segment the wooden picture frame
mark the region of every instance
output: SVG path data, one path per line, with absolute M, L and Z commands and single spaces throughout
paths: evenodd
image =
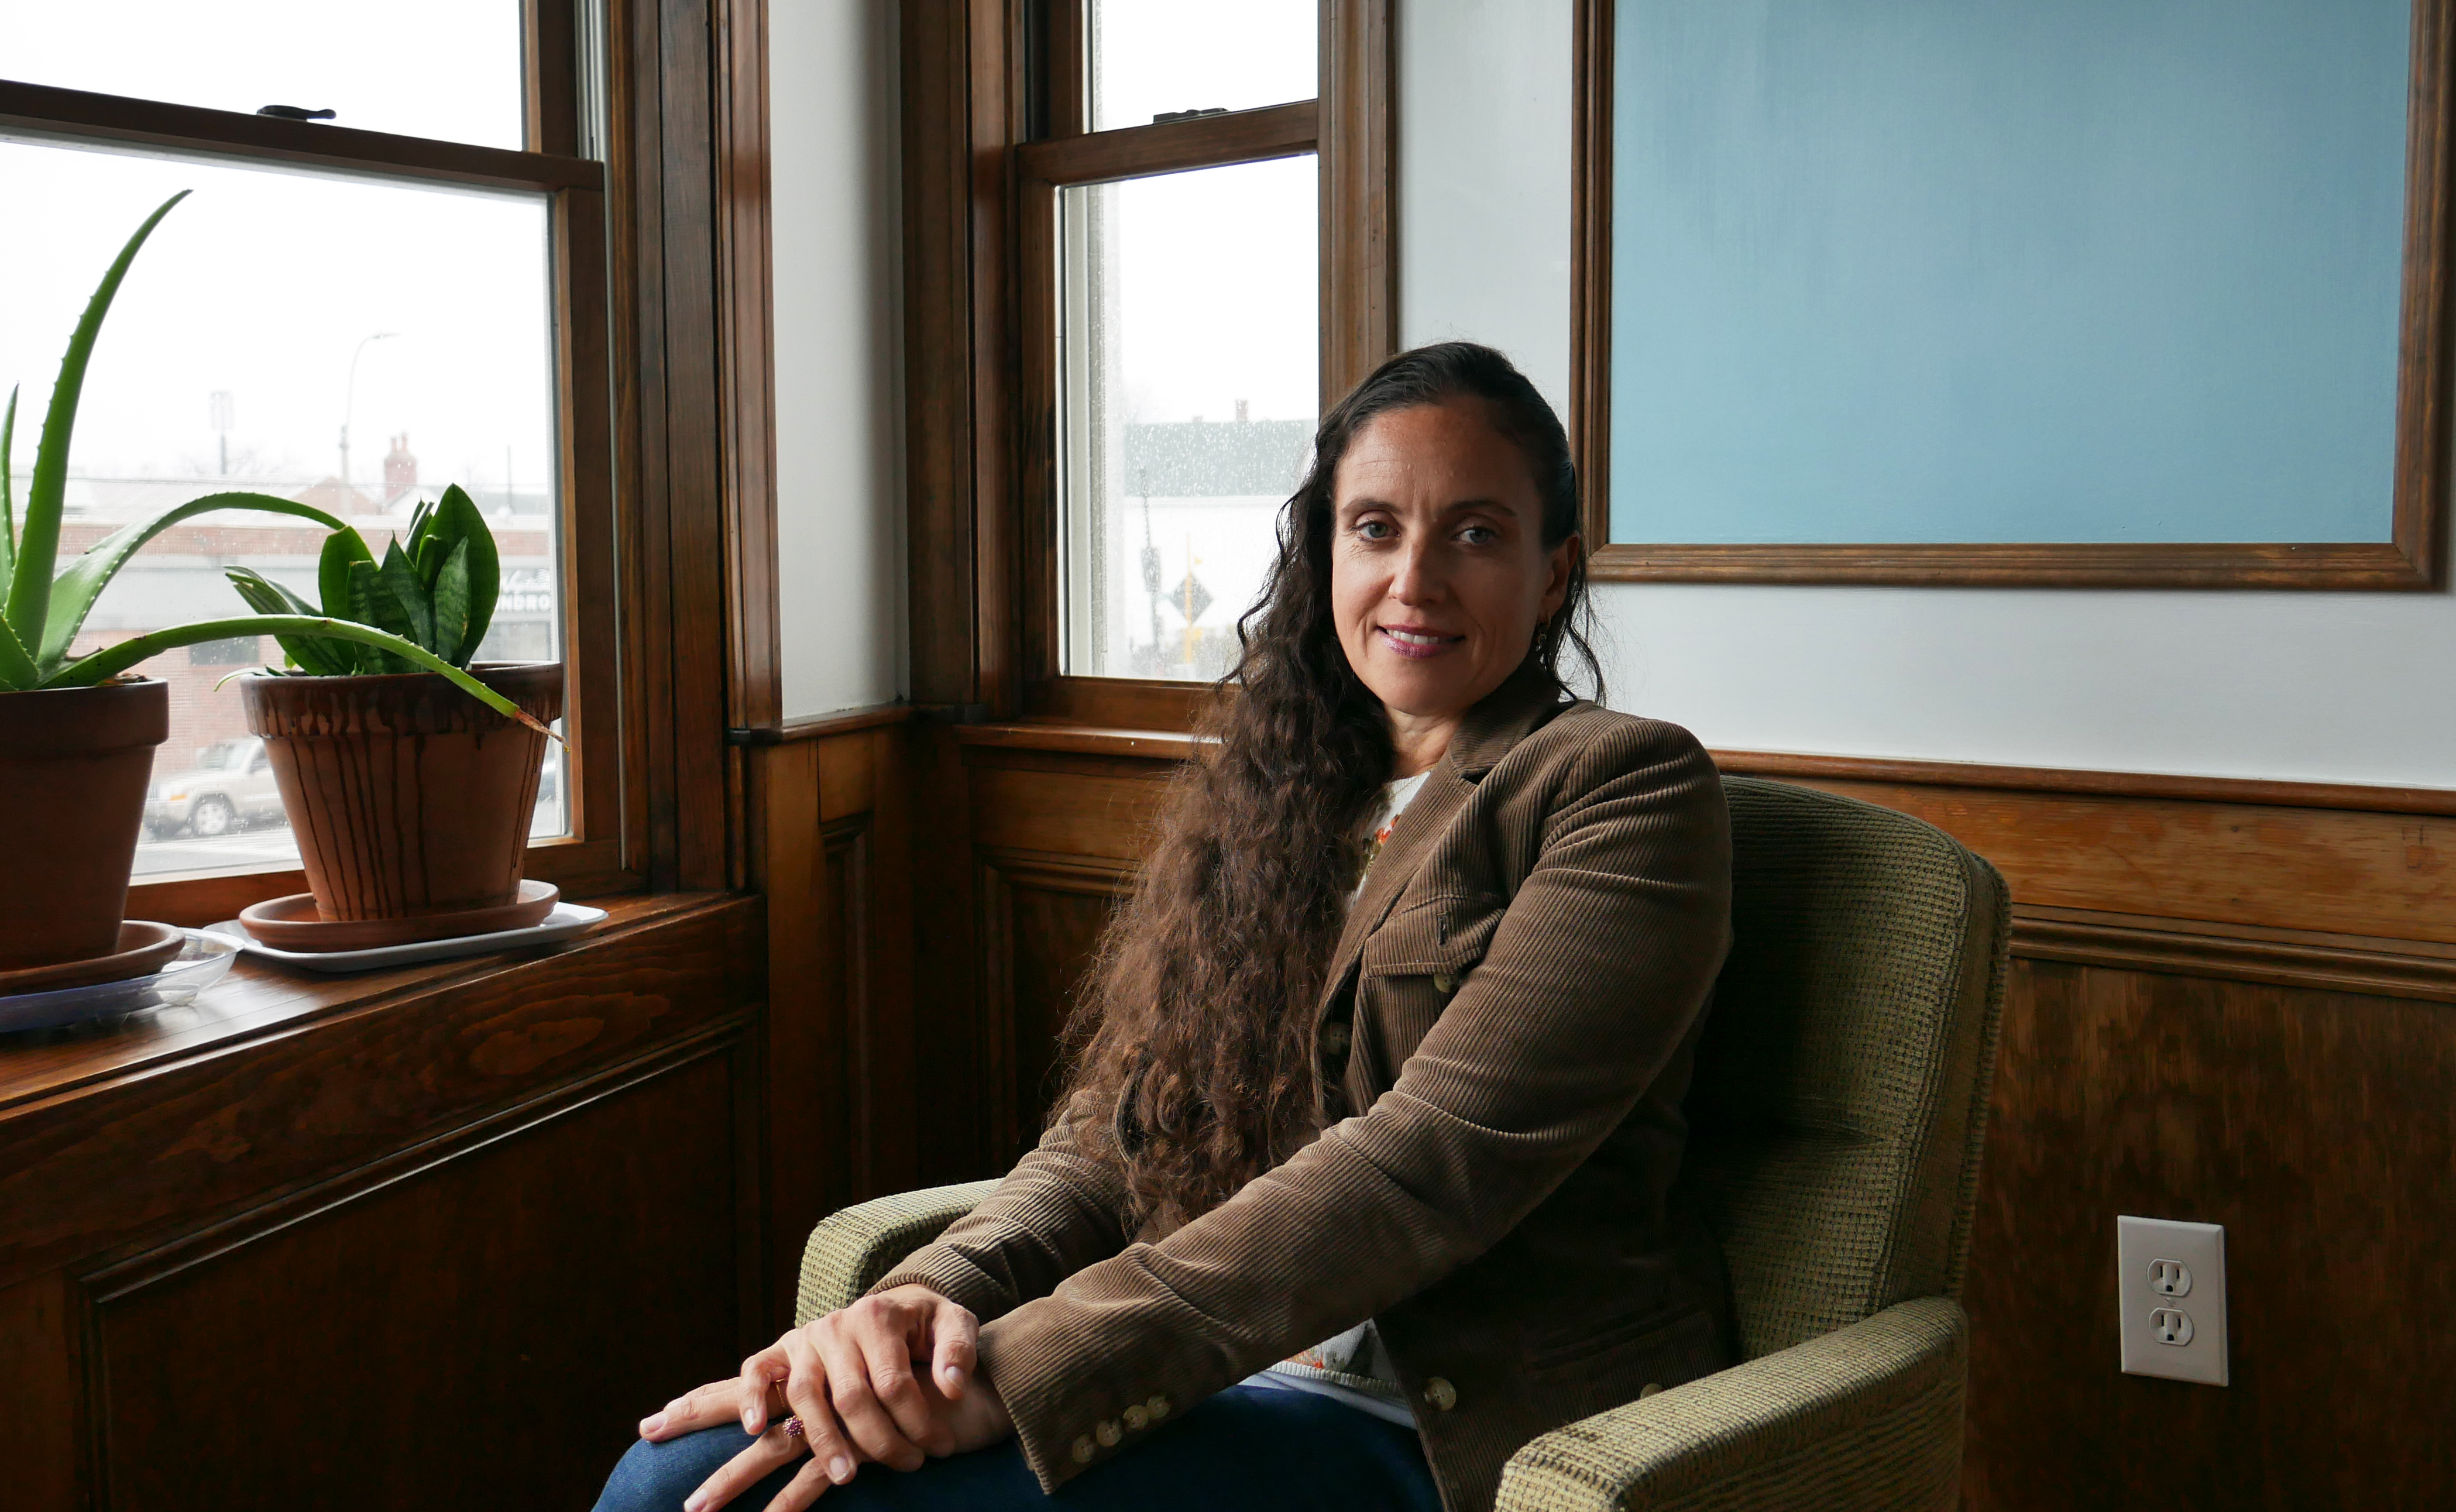
M 1578 0 L 1575 22 L 1572 211 L 1572 336 L 1569 429 L 1585 487 L 1584 520 L 1591 578 L 1599 581 L 2372 590 L 2433 590 L 2445 581 L 2449 483 L 2449 286 L 2456 243 L 2449 227 L 2451 34 L 2456 0 L 2413 0 L 2391 533 L 2378 542 L 1638 543 L 1611 539 L 1609 456 L 1615 0 Z

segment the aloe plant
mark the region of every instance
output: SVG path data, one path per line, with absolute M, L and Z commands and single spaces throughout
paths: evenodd
M 490 707 L 529 725 L 538 723 L 448 659 L 386 628 L 345 616 L 284 613 L 215 620 L 156 630 L 79 658 L 70 650 L 97 599 L 128 559 L 161 531 L 199 513 L 241 508 L 313 520 L 356 541 L 358 536 L 341 520 L 305 503 L 250 491 L 210 494 L 126 526 L 63 567 L 57 563 L 70 447 L 83 383 L 96 338 L 128 269 L 156 226 L 189 192 L 166 199 L 136 230 L 108 270 L 72 335 L 44 420 L 20 521 L 11 465 L 18 394 L 12 389 L 0 427 L 0 692 L 91 686 L 117 676 L 156 654 L 200 642 L 271 633 L 289 645 L 346 643 L 410 666 L 441 673 Z
M 355 529 L 345 526 L 327 538 L 318 567 L 319 606 L 250 568 L 227 568 L 226 575 L 249 606 L 268 615 L 320 616 L 381 628 L 455 666 L 465 667 L 484 638 L 500 589 L 499 555 L 491 531 L 466 493 L 454 483 L 436 503 L 421 503 L 414 514 L 404 541 L 391 541 L 380 563 Z M 283 635 L 279 641 L 292 664 L 310 675 L 342 675 L 407 671 L 414 668 L 395 652 L 373 644 L 329 642 L 311 635 Z

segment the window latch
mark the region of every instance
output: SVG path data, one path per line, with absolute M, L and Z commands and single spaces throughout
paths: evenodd
M 313 110 L 290 105 L 271 104 L 258 109 L 256 113 L 259 115 L 297 121 L 330 120 L 337 118 L 338 112 L 331 108 Z
M 1227 113 L 1226 108 L 1206 108 L 1156 113 L 1152 118 L 1153 124 L 1165 124 Z

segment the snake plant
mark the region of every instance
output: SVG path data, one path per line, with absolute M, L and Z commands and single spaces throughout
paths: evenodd
M 357 531 L 345 525 L 327 538 L 317 569 L 320 607 L 249 567 L 227 567 L 225 574 L 250 606 L 266 615 L 320 616 L 374 626 L 404 639 L 454 666 L 465 667 L 485 635 L 496 603 L 500 579 L 499 554 L 489 527 L 465 492 L 453 483 L 436 503 L 419 505 L 403 541 L 392 541 L 380 564 Z M 306 635 L 284 634 L 277 638 L 292 664 L 306 674 L 327 676 L 414 671 L 399 654 L 370 644 L 332 642 Z
M 72 335 L 42 426 L 21 523 L 13 492 L 12 452 L 18 398 L 13 388 L 0 424 L 0 693 L 91 686 L 107 681 L 163 652 L 196 643 L 271 633 L 290 644 L 347 643 L 417 668 L 439 672 L 497 711 L 529 725 L 537 723 L 455 664 L 397 633 L 343 616 L 287 613 L 234 617 L 155 630 L 77 658 L 70 649 L 96 601 L 117 572 L 148 541 L 185 519 L 214 510 L 241 509 L 310 519 L 357 540 L 343 521 L 305 503 L 250 491 L 209 494 L 127 525 L 63 567 L 57 563 L 71 440 L 84 379 L 95 340 L 129 266 L 159 222 L 189 192 L 184 191 L 165 201 L 138 227 L 105 275 Z

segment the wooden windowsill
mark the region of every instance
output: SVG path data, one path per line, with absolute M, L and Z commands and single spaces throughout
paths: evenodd
M 857 731 L 909 722 L 920 714 L 917 706 L 909 703 L 899 702 L 786 720 L 774 725 L 737 726 L 727 730 L 727 744 L 738 746 L 766 746 L 827 739 Z
M 676 892 L 604 899 L 609 918 L 586 936 L 542 950 L 504 952 L 347 975 L 321 975 L 240 956 L 228 974 L 189 1007 L 152 1011 L 123 1025 L 0 1034 L 0 1122 L 18 1109 L 100 1083 L 151 1075 L 174 1063 L 224 1055 L 246 1044 L 296 1032 L 310 1024 L 356 1013 L 395 1010 L 493 978 L 542 978 L 617 940 L 685 920 L 739 900 L 717 892 Z
M 1170 730 L 1123 728 L 1056 721 L 1027 721 L 955 726 L 955 741 L 965 746 L 1180 761 L 1191 759 L 1209 738 Z

